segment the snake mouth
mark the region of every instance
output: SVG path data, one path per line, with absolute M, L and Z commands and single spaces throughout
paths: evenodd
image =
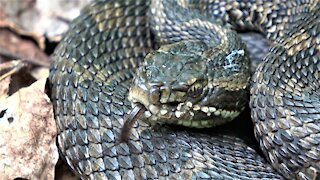
M 218 125 L 233 119 L 239 115 L 239 111 L 233 110 L 221 109 L 217 107 L 203 106 L 199 104 L 188 101 L 184 102 L 185 101 L 172 101 L 164 103 L 161 103 L 161 101 L 154 102 L 150 100 L 150 96 L 152 96 L 152 91 L 145 90 L 144 86 L 139 86 L 135 85 L 130 88 L 128 99 L 132 102 L 132 108 L 136 107 L 138 103 L 145 108 L 144 113 L 141 114 L 140 119 L 144 122 L 151 125 L 160 124 L 180 124 L 184 126 L 191 127 L 210 127 Z
M 134 107 L 138 104 L 145 107 L 145 112 L 144 110 L 143 116 L 140 117 L 141 120 L 147 120 L 144 122 L 146 122 L 152 125 L 158 123 L 169 123 L 176 120 L 174 117 L 175 117 L 175 113 L 179 104 L 179 102 L 162 103 L 159 101 L 152 101 L 152 95 L 153 97 L 152 91 L 144 90 L 147 89 L 141 86 L 132 86 L 130 89 L 129 93 L 128 98 L 132 103 L 132 107 Z

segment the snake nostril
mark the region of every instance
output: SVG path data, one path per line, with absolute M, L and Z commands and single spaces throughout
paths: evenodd
M 159 104 L 160 102 L 160 90 L 158 86 L 154 86 L 152 87 L 151 87 L 149 95 L 149 101 L 153 104 Z

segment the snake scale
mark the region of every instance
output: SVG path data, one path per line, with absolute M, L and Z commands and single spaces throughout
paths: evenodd
M 97 0 L 82 11 L 81 15 L 72 22 L 68 31 L 54 53 L 49 78 L 52 84 L 52 97 L 58 131 L 58 144 L 61 152 L 72 169 L 84 179 L 284 179 L 316 179 L 320 177 L 320 107 L 319 78 L 320 64 L 319 60 L 320 28 L 320 6 L 317 1 L 305 0 L 288 1 L 282 0 L 228 0 L 224 1 L 212 0 L 187 1 L 181 0 Z M 170 125 L 152 125 L 140 120 L 131 127 L 129 141 L 117 144 L 124 122 L 125 115 L 131 111 L 131 103 L 127 98 L 132 79 L 147 54 L 161 45 L 192 38 L 208 40 L 208 33 L 202 30 L 214 31 L 214 42 L 219 47 L 223 42 L 238 44 L 223 36 L 218 35 L 225 31 L 234 31 L 230 29 L 259 31 L 273 43 L 272 48 L 258 68 L 253 76 L 250 91 L 250 107 L 255 129 L 255 135 L 266 158 L 270 164 L 254 150 L 238 138 L 226 135 L 212 135 L 177 129 Z M 231 86 L 238 81 L 234 77 L 225 87 Z M 249 83 L 246 77 L 240 84 Z M 205 20 L 208 25 L 201 25 Z M 227 30 L 222 30 L 216 27 L 221 27 Z M 191 44 L 190 49 L 196 48 Z

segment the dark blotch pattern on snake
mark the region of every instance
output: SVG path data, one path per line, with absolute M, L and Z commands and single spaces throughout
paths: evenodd
M 191 1 L 176 1 L 122 0 L 98 0 L 83 10 L 80 16 L 72 22 L 69 30 L 55 51 L 49 77 L 52 84 L 52 94 L 58 131 L 58 141 L 61 152 L 71 167 L 85 179 L 156 179 L 160 178 L 187 179 L 278 179 L 286 178 L 309 179 L 319 178 L 320 165 L 319 154 L 320 150 L 319 101 L 319 74 L 320 66 L 319 57 L 320 7 L 317 1 L 286 1 L 282 0 L 276 1 L 263 0 L 249 1 L 236 1 L 230 0 L 221 2 L 212 0 Z M 182 130 L 177 130 L 169 125 L 151 125 L 143 121 L 137 122 L 131 130 L 129 140 L 124 143 L 117 144 L 124 122 L 124 118 L 131 108 L 131 103 L 127 98 L 129 88 L 137 69 L 143 62 L 147 54 L 161 45 L 194 37 L 207 40 L 206 31 L 198 37 L 194 32 L 198 33 L 205 29 L 219 33 L 226 31 L 234 32 L 230 28 L 240 30 L 252 30 L 261 32 L 274 44 L 252 79 L 250 103 L 256 136 L 264 153 L 271 165 L 255 151 L 238 138 L 224 135 L 211 136 Z M 176 8 L 194 10 L 186 10 L 194 20 L 188 23 L 170 29 L 170 21 L 165 21 L 160 14 L 149 15 L 158 12 L 151 9 L 163 9 L 168 18 L 185 20 L 191 17 L 182 17 L 185 13 L 179 16 L 179 11 L 172 17 L 167 10 Z M 233 87 L 227 91 L 231 93 L 244 84 L 248 86 L 248 79 L 244 78 L 240 83 L 221 81 L 221 88 Z M 215 40 L 217 47 L 222 40 L 230 43 L 238 43 L 218 35 Z M 196 24 L 206 22 L 218 25 L 199 28 Z M 204 81 L 193 86 L 194 92 L 199 92 L 199 87 Z M 173 7 L 161 6 L 171 2 Z M 245 47 L 243 51 L 234 51 L 241 55 L 245 51 Z M 219 26 L 227 30 L 213 29 Z M 157 102 L 157 96 L 150 101 Z M 163 22 L 166 28 L 160 29 Z

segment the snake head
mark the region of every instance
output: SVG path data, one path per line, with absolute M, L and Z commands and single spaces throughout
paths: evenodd
M 214 126 L 235 118 L 247 102 L 246 89 L 249 79 L 248 60 L 244 53 L 244 50 L 222 51 L 216 47 L 210 47 L 205 43 L 198 41 L 184 41 L 164 46 L 156 51 L 149 53 L 145 58 L 145 60 L 138 70 L 137 74 L 133 80 L 133 84 L 130 88 L 128 97 L 131 102 L 143 104 L 147 110 L 144 116 L 145 121 L 152 124 L 157 123 L 168 123 L 179 124 L 184 126 L 201 128 Z

